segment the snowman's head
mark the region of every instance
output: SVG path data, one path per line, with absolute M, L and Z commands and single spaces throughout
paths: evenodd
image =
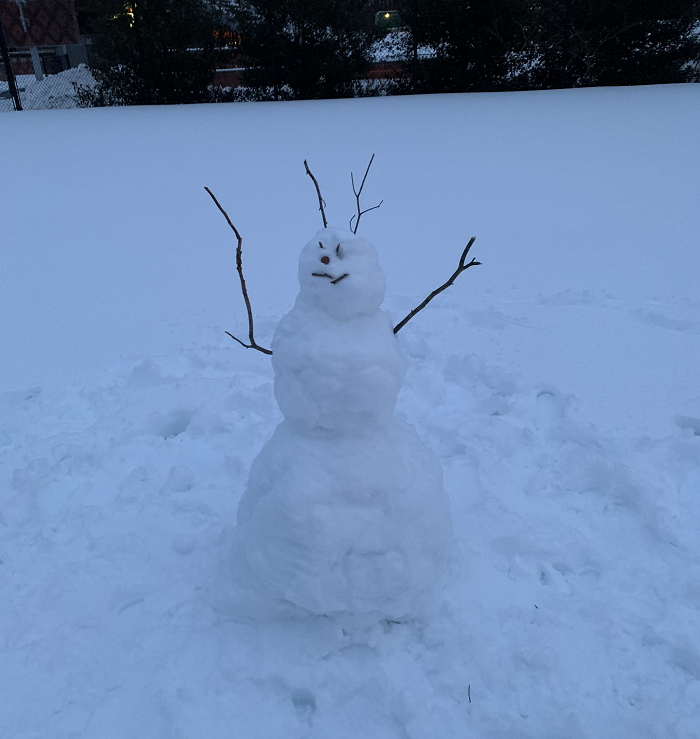
M 335 318 L 346 319 L 357 315 L 370 314 L 378 310 L 383 301 L 386 285 L 376 251 L 370 243 L 348 231 L 330 227 L 318 232 L 302 250 L 299 260 L 299 276 L 300 288 L 299 299 L 308 305 L 320 308 Z

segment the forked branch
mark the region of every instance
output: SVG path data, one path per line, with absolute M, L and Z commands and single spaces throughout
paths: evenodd
M 314 176 L 311 172 L 305 159 L 304 161 L 306 172 L 312 180 L 315 186 L 317 193 L 319 201 L 319 208 L 321 212 L 323 221 L 324 228 L 327 228 L 327 222 L 324 209 L 325 202 L 322 197 L 318 183 Z
M 353 173 L 351 171 L 351 180 L 353 191 L 355 195 L 357 204 L 357 215 L 354 215 L 350 220 L 350 228 L 352 229 L 353 220 L 357 218 L 353 232 L 355 235 L 357 232 L 361 216 L 365 213 L 380 207 L 383 202 L 383 200 L 377 205 L 361 211 L 360 198 L 364 185 L 375 155 L 374 153 L 370 160 L 361 184 L 359 190 L 356 190 L 355 186 Z
M 462 254 L 460 259 L 459 266 L 447 281 L 427 296 L 423 302 L 409 313 L 409 314 L 393 328 L 394 335 L 410 320 L 420 311 L 427 306 L 430 301 L 444 290 L 451 286 L 459 275 L 468 268 L 474 266 L 481 265 L 481 263 L 473 259 L 468 263 L 466 263 L 466 258 L 471 247 L 475 241 L 475 237 L 472 237 L 469 241 Z
M 204 187 L 225 218 L 235 235 L 237 240 L 236 257 L 236 264 L 241 286 L 243 296 L 246 306 L 248 318 L 249 332 L 249 345 L 245 343 L 227 331 L 224 332 L 245 348 L 252 348 L 268 355 L 272 355 L 272 351 L 259 346 L 255 340 L 254 335 L 254 329 L 252 309 L 247 290 L 242 267 L 242 238 L 226 212 L 208 187 Z

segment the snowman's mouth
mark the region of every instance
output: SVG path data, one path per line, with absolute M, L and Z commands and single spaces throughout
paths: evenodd
M 335 278 L 331 275 L 327 273 L 312 273 L 312 276 L 324 277 L 329 279 L 334 286 L 336 284 L 345 278 L 349 276 L 349 273 L 345 273 L 339 277 Z

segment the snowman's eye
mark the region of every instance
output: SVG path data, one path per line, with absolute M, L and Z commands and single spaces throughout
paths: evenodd
M 329 264 L 330 260 L 331 259 L 327 256 L 323 256 L 320 260 L 323 264 Z

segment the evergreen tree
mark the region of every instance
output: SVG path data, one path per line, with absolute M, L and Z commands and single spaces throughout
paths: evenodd
M 364 77 L 370 65 L 370 48 L 375 36 L 367 11 L 367 2 L 362 0 L 240 0 L 231 6 L 231 18 L 241 38 L 241 52 L 246 64 L 246 84 L 259 90 L 262 97 L 304 99 L 350 97 L 356 93 L 356 80 Z
M 562 87 L 604 85 L 625 85 L 684 82 L 691 78 L 693 60 L 697 63 L 700 46 L 700 4 L 693 0 L 541 0 L 533 6 L 529 20 L 529 34 L 537 39 L 538 59 L 530 78 L 534 87 Z
M 696 0 L 400 0 L 399 7 L 408 32 L 406 50 L 407 64 L 413 76 L 412 90 L 420 92 L 449 92 L 682 82 L 697 78 L 700 73 L 700 3 Z M 417 51 L 422 45 L 433 50 L 433 58 L 420 61 Z
M 399 6 L 408 34 L 408 65 L 413 77 L 413 90 L 417 92 L 454 92 L 511 89 L 519 72 L 513 56 L 523 44 L 521 39 L 526 22 L 527 4 L 522 0 L 400 0 Z M 434 57 L 420 60 L 417 53 L 420 46 L 432 49 Z
M 121 0 L 100 0 L 100 15 L 90 54 L 90 66 L 97 83 L 95 90 L 83 88 L 78 92 L 81 105 L 124 105 L 202 102 L 209 99 L 208 87 L 214 75 L 216 56 L 214 33 L 218 16 L 214 8 L 203 0 Z

